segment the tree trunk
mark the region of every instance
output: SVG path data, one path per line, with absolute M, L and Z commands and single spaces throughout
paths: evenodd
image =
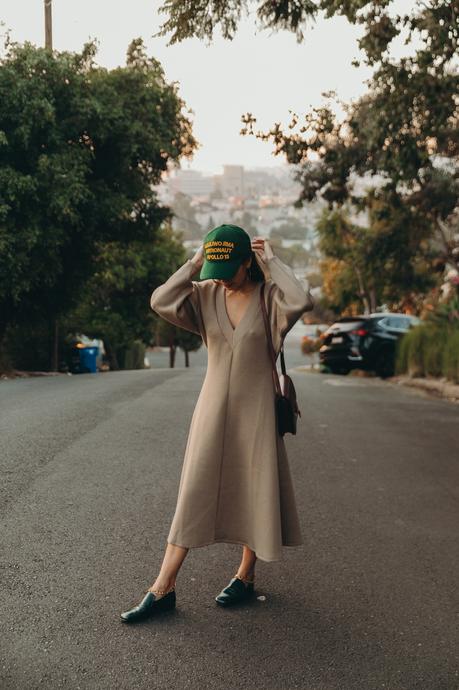
M 377 301 L 376 290 L 373 286 L 369 291 L 370 305 L 371 312 L 375 312 L 377 307 Z
M 175 360 L 176 348 L 172 341 L 169 344 L 169 364 L 170 368 L 174 368 L 175 364 Z
M 364 285 L 360 269 L 354 265 L 354 270 L 356 274 L 359 286 L 359 295 L 362 301 L 364 308 L 364 314 L 368 314 L 371 313 L 371 308 L 367 293 Z

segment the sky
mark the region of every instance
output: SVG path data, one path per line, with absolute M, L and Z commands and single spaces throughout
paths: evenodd
M 362 28 L 352 26 L 344 19 L 319 20 L 306 29 L 304 43 L 298 44 L 294 35 L 283 31 L 277 33 L 257 30 L 252 15 L 242 21 L 236 37 L 231 41 L 223 40 L 218 31 L 211 45 L 196 39 L 189 39 L 179 44 L 167 47 L 168 37 L 152 38 L 167 17 L 157 11 L 163 3 L 152 0 L 53 0 L 53 43 L 56 50 L 80 51 L 85 41 L 96 38 L 99 44 L 97 63 L 109 68 L 125 64 L 126 49 L 133 38 L 143 37 L 148 52 L 162 63 L 168 81 L 178 82 L 180 96 L 192 112 L 193 132 L 200 145 L 191 160 L 183 159 L 181 167 L 185 169 L 197 169 L 209 174 L 221 173 L 223 164 L 239 164 L 249 168 L 285 165 L 282 156 L 273 156 L 271 143 L 258 141 L 252 136 L 240 136 L 242 113 L 250 112 L 257 117 L 256 129 L 267 130 L 276 122 L 288 124 L 291 110 L 301 115 L 324 102 L 321 93 L 334 89 L 342 100 L 349 101 L 362 95 L 366 89 L 365 81 L 372 73 L 365 65 L 358 68 L 351 66 L 352 60 L 360 57 L 357 41 Z M 44 44 L 43 0 L 1 0 L 0 21 L 10 32 L 12 40 L 22 42 L 27 40 L 39 45 Z

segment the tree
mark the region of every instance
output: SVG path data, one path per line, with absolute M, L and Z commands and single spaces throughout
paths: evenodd
M 123 244 L 139 242 L 138 249 L 155 240 L 158 229 L 169 213 L 168 209 L 160 206 L 152 187 L 160 181 L 162 171 L 183 156 L 190 156 L 196 144 L 191 132 L 191 123 L 183 112 L 184 102 L 178 97 L 176 83 L 166 83 L 160 63 L 146 54 L 139 38 L 129 45 L 126 67 L 109 71 L 94 64 L 96 49 L 93 43 L 85 46 L 82 53 L 52 52 L 26 44 L 7 43 L 0 68 L 0 344 L 9 324 L 22 325 L 25 329 L 47 321 L 54 338 L 52 369 L 57 367 L 58 320 L 77 306 L 86 283 L 105 261 L 113 268 L 114 256 L 123 257 Z
M 159 317 L 157 321 L 155 332 L 155 340 L 157 344 L 169 347 L 169 368 L 175 368 L 176 352 L 178 347 L 183 350 L 185 357 L 185 366 L 189 368 L 189 353 L 196 351 L 202 346 L 202 340 L 201 336 L 186 330 L 182 329 Z
M 196 217 L 196 211 L 191 202 L 193 200 L 189 196 L 181 192 L 177 192 L 174 196 L 171 206 L 175 220 L 176 228 L 180 231 L 184 239 L 199 239 L 202 237 L 203 233 L 201 226 Z
M 307 114 L 303 124 L 295 113 L 287 131 L 276 125 L 267 132 L 254 133 L 255 118 L 249 113 L 242 118 L 246 126 L 242 131 L 275 143 L 275 153 L 285 155 L 289 163 L 298 166 L 296 178 L 303 186 L 297 206 L 319 198 L 326 201 L 330 208 L 352 204 L 359 210 L 365 209 L 370 219 L 374 200 L 367 188 L 377 185 L 386 198 L 395 202 L 394 217 L 403 207 L 406 218 L 414 213 L 423 226 L 428 222 L 431 241 L 444 265 L 459 269 L 459 241 L 453 229 L 459 200 L 459 115 L 457 101 L 459 78 L 454 61 L 457 49 L 458 28 L 456 4 L 433 0 L 427 4 L 419 4 L 410 16 L 389 19 L 383 8 L 391 3 L 364 3 L 367 14 L 358 11 L 358 3 L 346 3 L 348 9 L 354 5 L 355 13 L 346 11 L 343 3 L 337 3 L 352 22 L 369 23 L 377 33 L 367 33 L 360 43 L 366 54 L 367 63 L 378 66 L 369 84 L 369 92 L 355 104 L 344 107 L 346 115 L 342 122 L 335 117 L 330 106 L 318 108 Z M 391 60 L 388 49 L 391 38 L 399 33 L 405 25 L 409 29 L 408 42 L 418 37 L 420 47 L 409 57 L 405 57 L 396 62 Z M 369 179 L 363 193 L 356 191 L 356 182 Z M 400 246 L 405 240 L 401 232 L 397 239 Z M 394 252 L 400 249 L 396 242 L 391 246 Z M 312 163 L 311 154 L 317 159 Z
M 297 167 L 296 178 L 302 185 L 298 206 L 316 199 L 325 200 L 331 209 L 355 203 L 359 211 L 367 201 L 366 215 L 371 216 L 372 197 L 365 192 L 356 196 L 355 181 L 365 177 L 373 178 L 371 186 L 380 186 L 396 203 L 394 215 L 400 212 L 401 203 L 407 216 L 413 210 L 430 222 L 430 234 L 445 266 L 459 268 L 459 243 L 453 227 L 459 197 L 458 170 L 459 140 L 459 119 L 457 97 L 459 81 L 456 65 L 459 29 L 457 0 L 433 0 L 414 4 L 407 14 L 396 14 L 392 0 L 264 0 L 257 2 L 257 16 L 260 27 L 293 31 L 299 41 L 304 40 L 304 27 L 321 13 L 328 17 L 339 15 L 362 27 L 362 35 L 358 43 L 367 64 L 375 68 L 367 94 L 356 103 L 349 106 L 343 105 L 346 117 L 341 121 L 337 119 L 331 106 L 327 104 L 308 113 L 303 120 L 295 113 L 285 131 L 278 122 L 266 132 L 255 132 L 256 117 L 249 112 L 242 116 L 242 132 L 273 143 L 275 155 L 284 155 L 289 163 Z M 241 18 L 248 11 L 248 4 L 243 0 L 228 3 L 223 0 L 197 0 L 191 9 L 186 0 L 168 0 L 161 8 L 169 17 L 161 28 L 160 36 L 172 31 L 171 44 L 193 35 L 210 40 L 216 27 L 220 27 L 224 38 L 233 39 Z M 407 54 L 398 60 L 393 60 L 390 53 L 392 41 L 403 34 L 408 45 Z
M 186 330 L 182 329 L 178 329 L 177 338 L 177 343 L 179 347 L 183 350 L 185 357 L 185 366 L 189 368 L 189 353 L 199 350 L 202 344 L 202 340 L 201 336 Z
M 260 29 L 288 30 L 295 33 L 298 43 L 305 39 L 304 29 L 321 14 L 328 18 L 335 16 L 345 16 L 351 23 L 363 26 L 363 33 L 358 45 L 365 53 L 368 64 L 374 64 L 387 56 L 392 40 L 408 29 L 408 41 L 418 32 L 424 31 L 433 50 L 441 52 L 447 60 L 455 56 L 458 30 L 456 20 L 457 6 L 454 0 L 433 0 L 429 3 L 418 3 L 410 14 L 400 15 L 389 12 L 394 0 L 257 0 L 256 17 Z M 155 36 L 171 35 L 169 45 L 194 37 L 211 41 L 215 30 L 219 26 L 224 39 L 233 39 L 243 15 L 247 16 L 249 11 L 247 0 L 234 0 L 230 3 L 225 0 L 196 0 L 191 4 L 186 0 L 165 0 L 159 11 L 169 16 Z
M 178 345 L 177 341 L 178 328 L 169 322 L 161 318 L 159 318 L 156 329 L 156 338 L 160 345 L 169 347 L 169 367 L 174 369 L 175 365 L 176 350 Z
M 286 219 L 283 223 L 271 231 L 271 237 L 275 237 L 288 239 L 305 240 L 308 234 L 308 229 L 306 225 L 297 219 Z
M 235 222 L 239 225 L 252 237 L 257 236 L 257 221 L 256 216 L 249 211 L 245 209 L 241 212 L 238 212 L 235 216 Z
M 325 259 L 322 264 L 324 279 L 325 306 L 338 311 L 348 310 L 369 313 L 374 312 L 382 303 L 392 309 L 416 309 L 426 290 L 436 284 L 429 269 L 428 243 L 429 226 L 423 217 L 409 211 L 396 195 L 373 191 L 365 199 L 365 207 L 369 208 L 368 227 L 357 222 L 352 203 L 332 210 L 325 209 L 317 225 L 320 249 Z
M 210 215 L 209 218 L 207 226 L 206 234 L 211 231 L 216 227 L 215 224 L 215 222 L 212 215 Z
M 184 260 L 183 247 L 167 224 L 143 240 L 103 243 L 98 252 L 95 272 L 85 285 L 78 307 L 66 317 L 64 324 L 68 330 L 83 332 L 90 337 L 103 339 L 109 360 L 111 369 L 124 368 L 126 353 L 135 340 L 139 340 L 148 345 L 152 340 L 157 317 L 153 312 L 149 304 L 149 298 L 155 287 L 165 281 Z

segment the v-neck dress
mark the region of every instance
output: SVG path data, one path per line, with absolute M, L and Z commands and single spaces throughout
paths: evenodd
M 188 259 L 168 280 L 153 291 L 150 302 L 152 309 L 169 322 L 201 336 L 208 351 L 207 370 L 192 417 L 185 450 L 176 507 L 167 539 L 169 543 L 190 548 L 221 542 L 245 544 L 263 561 L 276 561 L 282 558 L 282 546 L 297 546 L 303 543 L 284 437 L 277 432 L 274 401 L 275 388 L 260 301 L 261 281 L 253 290 L 239 323 L 233 328 L 226 309 L 224 286 L 211 280 L 192 280 L 199 269 Z M 303 313 L 314 307 L 311 294 L 296 277 L 292 269 L 275 256 L 264 261 L 256 254 L 256 259 L 265 276 L 265 299 L 276 356 L 286 334 Z

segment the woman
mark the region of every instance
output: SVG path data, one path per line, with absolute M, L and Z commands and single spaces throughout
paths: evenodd
M 277 431 L 274 402 L 274 381 L 260 301 L 261 284 L 265 283 L 265 299 L 276 356 L 286 334 L 304 311 L 312 309 L 313 301 L 309 290 L 305 290 L 292 271 L 274 254 L 268 240 L 258 237 L 252 239 L 241 227 L 224 224 L 207 233 L 200 250 L 151 294 L 151 308 L 169 322 L 200 335 L 208 350 L 208 367 L 190 426 L 179 487 L 177 503 L 160 572 L 140 603 L 120 616 L 124 622 L 134 622 L 175 606 L 175 585 L 178 572 L 189 549 L 218 542 L 238 543 L 243 546 L 241 562 L 236 573 L 216 598 L 218 605 L 229 606 L 253 594 L 256 560 L 273 561 L 280 559 L 282 547 L 303 544 L 284 441 Z M 191 280 L 199 270 L 201 281 Z

